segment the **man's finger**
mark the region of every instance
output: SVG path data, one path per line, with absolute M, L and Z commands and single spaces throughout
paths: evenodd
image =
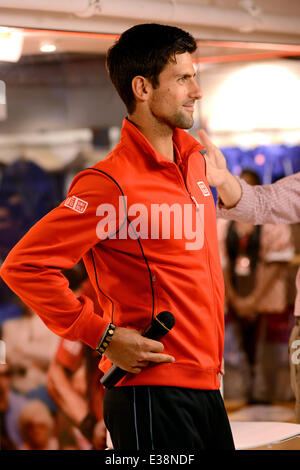
M 155 340 L 152 340 L 148 338 L 144 338 L 144 342 L 145 350 L 146 351 L 158 353 L 162 352 L 164 350 L 164 346 L 163 343 L 160 342 Z
M 141 372 L 142 370 L 142 368 L 138 367 L 133 367 L 130 369 L 130 373 L 137 374 Z
M 142 360 L 138 360 L 137 368 L 138 367 L 144 368 L 149 366 L 149 361 L 147 360 L 148 361 Z
M 157 354 L 149 354 L 147 357 L 148 360 L 152 362 L 159 363 L 168 363 L 176 361 L 174 360 L 176 359 L 172 356 L 164 354 L 159 354 L 155 353 Z
M 206 148 L 210 148 L 214 147 L 214 145 L 212 141 L 210 139 L 207 134 L 203 129 L 199 129 L 197 132 L 198 136 L 200 140 L 200 143 L 206 147 Z

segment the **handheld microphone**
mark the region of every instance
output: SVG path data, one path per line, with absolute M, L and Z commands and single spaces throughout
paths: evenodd
M 172 313 L 166 311 L 162 311 L 153 319 L 151 323 L 144 332 L 142 336 L 150 339 L 157 340 L 161 339 L 165 335 L 172 329 L 175 323 L 175 319 Z M 111 388 L 123 378 L 128 372 L 122 369 L 117 366 L 113 365 L 103 376 L 100 381 L 107 389 Z

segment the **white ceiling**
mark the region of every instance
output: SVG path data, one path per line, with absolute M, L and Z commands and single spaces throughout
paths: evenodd
M 150 21 L 173 24 L 188 30 L 199 40 L 198 57 L 205 62 L 205 57 L 222 61 L 222 57 L 235 56 L 234 59 L 244 60 L 249 53 L 254 58 L 276 55 L 281 48 L 276 46 L 269 47 L 269 43 L 285 45 L 283 55 L 290 54 L 300 55 L 300 0 L 131 0 L 45 0 L 0 0 L 0 26 L 12 26 L 23 28 L 25 38 L 23 50 L 23 55 L 33 55 L 40 54 L 40 45 L 45 42 L 54 42 L 57 48 L 57 53 L 88 53 L 105 54 L 106 50 L 114 41 L 118 34 L 134 24 Z M 99 6 L 98 10 L 88 9 L 90 2 Z M 295 49 L 292 45 L 299 45 Z

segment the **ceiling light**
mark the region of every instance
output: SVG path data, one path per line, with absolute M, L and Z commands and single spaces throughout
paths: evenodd
M 23 44 L 23 35 L 21 31 L 16 30 L 9 28 L 0 27 L 0 61 L 17 62 L 21 56 Z
M 40 47 L 40 51 L 44 53 L 50 53 L 55 51 L 56 50 L 56 46 L 54 44 L 46 43 L 48 44 L 44 44 Z

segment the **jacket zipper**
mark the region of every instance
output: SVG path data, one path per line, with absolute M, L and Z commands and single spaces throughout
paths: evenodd
M 198 204 L 196 199 L 191 193 L 188 188 L 184 177 L 184 174 L 181 163 L 177 165 L 174 163 L 176 167 L 177 172 L 179 173 L 180 177 L 183 181 L 186 190 L 190 198 L 193 202 L 196 207 L 196 211 L 200 210 L 199 209 L 199 204 Z M 213 310 L 215 315 L 215 319 L 217 320 L 216 307 L 215 297 L 214 292 L 213 285 L 213 278 L 212 274 L 210 261 L 207 248 L 206 249 L 206 255 L 208 267 L 209 268 L 210 278 L 211 291 L 213 300 Z M 218 340 L 217 327 L 216 325 L 216 340 Z M 204 233 L 205 243 L 207 244 L 206 236 L 205 235 L 205 231 Z M 189 157 L 187 157 L 186 164 L 187 166 Z M 178 168 L 179 166 L 180 170 Z M 220 364 L 219 367 L 220 369 Z
M 187 193 L 188 193 L 189 197 L 192 201 L 194 204 L 196 208 L 196 211 L 199 211 L 199 205 L 196 199 L 191 193 L 188 188 L 185 180 L 183 171 L 182 166 L 181 164 L 177 165 L 174 163 L 175 167 L 176 165 L 176 170 L 180 176 L 181 181 L 182 180 Z M 187 165 L 189 157 L 187 157 Z M 178 168 L 178 166 L 180 168 L 180 172 Z

